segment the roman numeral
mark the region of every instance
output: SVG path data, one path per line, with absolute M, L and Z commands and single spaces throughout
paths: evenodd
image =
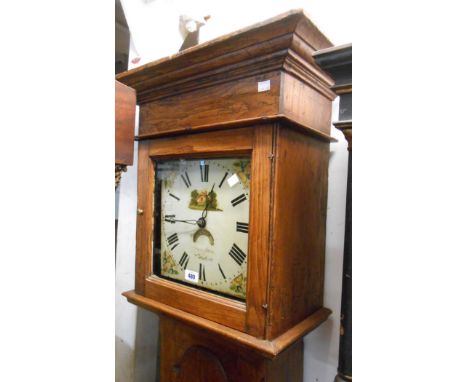
M 199 263 L 199 279 L 203 281 L 206 281 L 205 272 L 205 268 L 203 264 L 201 263 Z
M 241 266 L 247 256 L 234 242 L 233 246 L 230 251 L 229 254 L 238 265 Z
M 226 277 L 220 264 L 218 263 L 219 270 L 222 275 L 223 279 L 226 280 Z
M 208 182 L 209 167 L 210 166 L 205 164 L 205 161 L 200 161 L 200 166 L 201 182 Z
M 180 198 L 171 193 L 169 193 L 169 195 L 178 201 L 180 201 Z
M 236 228 L 237 232 L 249 233 L 248 232 L 248 227 L 249 227 L 248 223 L 236 222 Z
M 179 264 L 185 271 L 186 269 L 189 261 L 189 257 L 186 252 L 184 252 L 179 262 Z
M 164 221 L 165 219 L 165 221 L 170 223 L 175 224 L 175 223 L 174 219 L 176 215 L 165 215 Z
M 186 171 L 185 172 L 184 174 L 181 174 L 181 176 L 187 188 L 189 188 L 191 186 L 191 182 L 189 177 Z
M 244 194 L 242 194 L 232 200 L 231 201 L 233 207 L 236 206 L 246 200 L 247 200 L 246 195 Z
M 175 244 L 171 249 L 171 250 L 175 248 L 178 244 L 178 237 L 177 233 L 173 233 L 175 234 L 170 235 L 167 239 L 169 245 L 171 245 Z
M 228 174 L 228 172 L 226 172 L 223 177 L 219 185 L 219 188 L 221 188 L 223 183 L 224 183 L 225 180 Z

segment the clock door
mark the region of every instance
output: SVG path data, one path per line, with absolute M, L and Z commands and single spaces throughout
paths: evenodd
M 253 129 L 247 127 L 139 141 L 138 179 L 137 262 L 135 292 L 170 309 L 191 314 L 261 338 L 265 334 L 267 292 L 272 162 L 273 137 L 274 125 L 264 125 Z

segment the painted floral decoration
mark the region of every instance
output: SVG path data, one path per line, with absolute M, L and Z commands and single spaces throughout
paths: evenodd
M 242 297 L 245 298 L 246 294 L 246 286 L 247 280 L 243 273 L 241 273 L 231 281 L 230 287 L 230 291 L 231 290 Z
M 176 268 L 176 264 L 172 256 L 170 255 L 165 251 L 163 252 L 162 265 L 162 273 L 165 274 L 179 274 L 178 270 Z

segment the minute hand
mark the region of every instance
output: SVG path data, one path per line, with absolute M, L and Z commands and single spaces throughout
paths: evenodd
M 214 183 L 212 188 L 210 192 L 208 194 L 206 199 L 205 206 L 204 210 L 203 210 L 201 218 L 204 219 L 206 219 L 208 208 L 209 200 L 210 196 L 213 192 L 214 187 L 216 183 Z

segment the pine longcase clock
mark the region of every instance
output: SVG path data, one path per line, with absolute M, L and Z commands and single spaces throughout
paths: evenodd
M 160 314 L 161 356 L 160 372 L 162 381 L 300 381 L 302 377 L 302 337 L 327 319 L 331 312 L 323 306 L 323 282 L 327 187 L 332 91 L 332 81 L 314 62 L 313 55 L 316 50 L 331 47 L 330 43 L 301 11 L 292 11 L 275 18 L 119 75 L 118 80 L 136 89 L 140 113 L 138 170 L 137 253 L 135 289 L 124 294 L 129 301 Z

